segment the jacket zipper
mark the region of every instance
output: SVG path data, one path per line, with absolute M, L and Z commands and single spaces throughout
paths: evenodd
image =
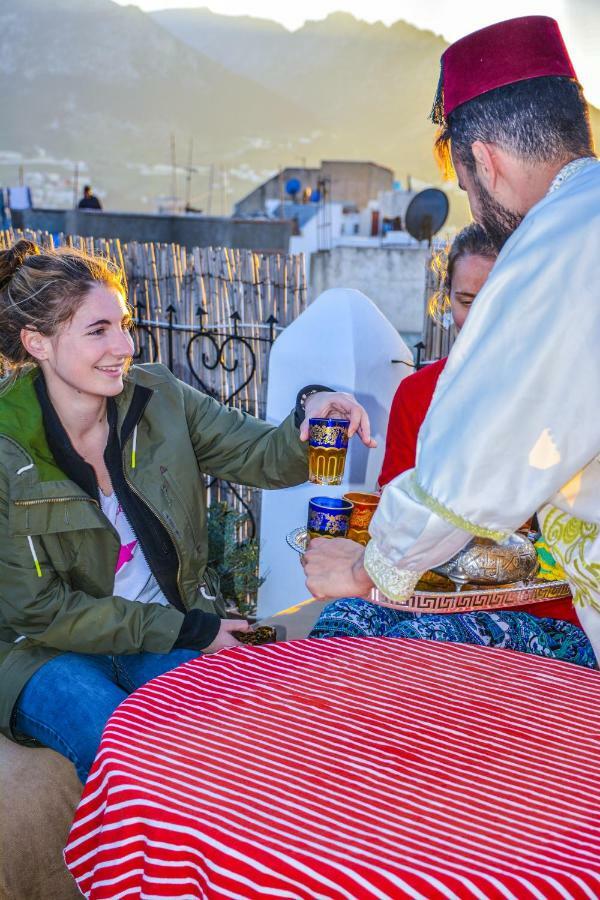
M 50 498 L 30 500 L 17 500 L 13 501 L 13 506 L 32 506 L 50 503 L 57 503 L 77 501 L 90 502 L 99 507 L 99 503 L 92 498 L 77 496 L 71 497 Z
M 177 585 L 182 603 L 187 608 L 184 598 L 184 594 L 180 580 L 181 570 L 181 559 L 177 545 L 175 535 L 162 518 L 149 502 L 145 499 L 139 491 L 127 477 L 123 458 L 122 460 L 123 468 L 123 477 L 127 485 L 132 491 L 147 507 L 152 513 L 161 523 L 168 533 L 172 541 L 177 557 L 178 562 L 177 581 Z

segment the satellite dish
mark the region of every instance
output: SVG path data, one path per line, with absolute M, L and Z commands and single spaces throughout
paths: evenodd
M 418 241 L 426 240 L 430 242 L 432 238 L 443 226 L 448 216 L 449 206 L 447 195 L 441 190 L 434 188 L 427 188 L 414 196 L 407 207 L 405 215 L 405 230 Z

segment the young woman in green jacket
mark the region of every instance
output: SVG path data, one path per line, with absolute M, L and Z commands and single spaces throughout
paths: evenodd
M 232 632 L 249 628 L 246 622 L 227 620 L 216 577 L 207 567 L 206 499 L 203 474 L 265 489 L 301 484 L 307 478 L 307 417 L 340 414 L 351 417 L 351 428 L 371 447 L 367 413 L 350 395 L 316 390 L 278 428 L 227 406 L 179 381 L 162 365 L 132 366 L 131 318 L 122 273 L 108 262 L 67 248 L 47 252 L 24 240 L 0 255 L 0 358 L 12 370 L 0 395 L 0 730 L 12 738 L 35 740 L 69 757 L 85 782 L 108 716 L 128 694 L 145 682 L 202 653 L 210 653 L 238 644 Z

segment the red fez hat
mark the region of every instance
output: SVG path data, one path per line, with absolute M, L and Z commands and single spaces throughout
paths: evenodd
M 521 81 L 546 76 L 561 76 L 578 80 L 557 23 L 553 18 L 542 16 L 527 16 L 500 22 L 467 35 L 449 46 L 442 56 L 440 82 L 432 116 L 439 125 L 460 105 L 491 90 Z

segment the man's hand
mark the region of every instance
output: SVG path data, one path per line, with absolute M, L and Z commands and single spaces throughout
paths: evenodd
M 309 437 L 309 419 L 330 417 L 339 418 L 346 418 L 350 420 L 349 431 L 349 438 L 357 433 L 365 445 L 370 448 L 375 448 L 378 444 L 371 438 L 369 417 L 363 406 L 357 402 L 353 395 L 343 392 L 319 392 L 308 396 L 305 405 L 305 416 L 300 429 L 300 439 L 305 442 Z
M 230 632 L 241 631 L 245 632 L 250 629 L 250 625 L 246 620 L 232 619 L 223 619 L 218 632 L 214 640 L 206 647 L 201 650 L 202 654 L 212 654 L 224 648 L 229 647 L 242 646 L 241 642 L 236 639 Z
M 363 566 L 364 548 L 356 542 L 343 538 L 312 538 L 307 550 L 301 558 L 306 577 L 306 584 L 312 596 L 318 599 L 335 599 L 345 597 L 367 597 L 373 584 Z

